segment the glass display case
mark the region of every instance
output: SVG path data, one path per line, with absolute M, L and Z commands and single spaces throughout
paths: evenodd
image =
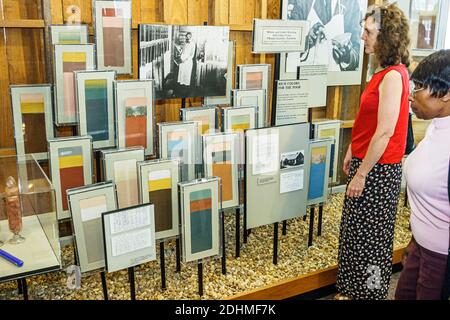
M 0 282 L 58 270 L 61 268 L 61 257 L 59 241 L 58 224 L 56 213 L 55 192 L 51 183 L 33 156 L 27 155 L 25 156 L 6 156 L 0 157 Z

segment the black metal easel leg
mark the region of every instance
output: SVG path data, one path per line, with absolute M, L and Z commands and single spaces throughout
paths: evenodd
M 23 279 L 19 279 L 21 280 L 23 293 L 24 300 L 28 301 L 29 299 L 28 294 L 28 290 L 26 278 L 21 278 Z
M 160 261 L 161 279 L 161 287 L 162 289 L 166 289 L 166 282 L 165 263 L 165 256 L 164 245 L 164 241 L 161 241 L 160 244 Z
M 104 271 L 103 271 L 100 273 L 101 277 L 102 287 L 104 298 L 105 301 L 109 300 L 107 287 L 106 280 L 106 275 Z
M 303 221 L 306 221 L 307 217 L 307 215 L 306 213 L 303 217 Z
M 287 234 L 287 220 L 284 220 L 283 223 L 282 230 L 282 234 L 283 236 Z
M 131 300 L 136 300 L 135 282 L 135 278 L 134 267 L 130 267 L 129 269 L 128 267 L 128 271 L 130 286 L 130 292 Z
M 243 228 L 243 243 L 246 244 L 247 242 L 248 233 L 247 226 L 247 214 L 245 209 L 244 213 Z
M 408 195 L 407 188 L 405 188 L 404 197 L 404 207 L 407 207 L 408 205 Z
M 317 236 L 321 236 L 322 230 L 323 214 L 323 205 L 322 203 L 319 207 L 318 222 L 318 227 Z
M 313 241 L 313 236 L 314 222 L 315 208 L 313 207 L 311 208 L 310 209 L 310 221 L 309 230 L 308 247 L 310 247 L 312 245 Z
M 226 251 L 225 224 L 225 214 L 223 210 L 221 213 L 221 217 L 222 239 L 222 274 L 226 275 Z
M 278 259 L 278 229 L 279 225 L 277 221 L 275 224 L 274 222 L 274 234 L 273 251 L 273 264 L 277 265 Z
M 18 294 L 21 295 L 23 294 L 23 291 L 21 279 L 19 279 L 17 280 L 18 290 Z
M 180 240 L 178 237 L 176 240 L 176 272 L 180 272 L 181 270 L 181 255 Z
M 198 266 L 198 292 L 201 297 L 203 294 L 203 265 L 201 261 L 199 261 Z
M 240 210 L 238 207 L 236 210 L 236 233 L 235 231 L 236 237 L 236 251 L 235 256 L 236 258 L 240 257 Z

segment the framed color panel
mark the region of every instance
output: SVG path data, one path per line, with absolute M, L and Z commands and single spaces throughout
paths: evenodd
M 115 71 L 75 71 L 76 90 L 76 98 L 79 114 L 79 121 L 78 125 L 80 134 L 85 135 L 91 135 L 93 139 L 93 149 L 115 147 L 114 102 L 113 83 L 115 79 Z
M 48 158 L 48 145 L 47 140 L 54 137 L 53 131 L 52 110 L 52 100 L 51 85 L 26 85 L 24 86 L 10 86 L 11 102 L 13 112 L 14 128 L 14 133 L 16 144 L 17 155 L 22 156 L 26 154 L 33 154 L 36 160 L 43 160 Z
M 163 239 L 178 236 L 179 232 L 178 198 L 177 187 L 180 177 L 179 170 L 180 172 L 179 162 L 175 160 L 153 160 L 138 163 L 139 187 L 140 203 L 151 203 L 154 205 L 155 217 L 155 223 L 156 239 Z
M 193 180 L 195 177 L 195 164 L 199 162 L 197 150 L 198 146 L 197 139 L 198 133 L 197 122 L 182 122 L 160 123 L 158 124 L 159 132 L 159 154 L 161 159 L 168 159 L 179 160 L 181 165 L 181 174 L 180 181 L 184 181 Z
M 188 262 L 219 255 L 220 253 L 220 223 L 219 214 L 220 210 L 219 199 L 219 178 L 212 178 L 210 179 L 195 180 L 193 181 L 179 184 L 180 192 L 180 203 L 182 222 L 182 242 L 183 258 L 184 262 Z
M 301 216 L 306 214 L 307 196 L 307 178 L 309 174 L 309 123 L 303 123 L 267 128 L 251 129 L 246 131 L 245 158 L 245 198 L 244 202 L 247 215 L 247 228 L 253 228 L 274 223 Z M 300 152 L 304 151 L 304 160 L 302 164 L 287 168 L 280 169 L 280 159 L 288 153 Z M 278 139 L 273 142 L 273 137 Z
M 49 163 L 50 167 L 51 179 L 55 189 L 56 197 L 57 215 L 59 219 L 69 218 L 69 214 L 67 198 L 67 190 L 70 189 L 92 184 L 92 138 L 89 136 L 82 136 L 84 137 L 58 138 L 49 140 L 49 151 L 50 159 Z
M 195 107 L 191 108 L 185 108 L 181 109 L 182 121 L 194 121 L 198 122 L 198 132 L 199 136 L 209 133 L 214 133 L 216 126 L 216 107 Z
M 155 104 L 154 93 L 154 80 L 128 80 L 126 81 L 115 81 L 115 88 L 117 135 L 118 148 L 141 146 L 145 149 L 145 155 L 154 155 L 154 108 Z
M 261 89 L 241 90 L 237 89 L 232 91 L 233 107 L 242 107 L 253 106 L 257 107 L 257 119 L 258 117 L 257 127 L 263 127 L 267 126 L 268 120 L 268 116 L 267 118 L 268 113 L 266 99 L 266 90 Z
M 239 140 L 237 133 L 225 133 L 223 134 L 203 135 L 203 151 L 205 176 L 208 177 L 216 176 L 221 178 L 222 187 L 221 190 L 222 208 L 229 208 L 239 206 L 238 167 L 238 162 L 237 153 Z
M 234 65 L 236 64 L 235 57 L 235 41 L 229 41 L 228 54 L 227 71 L 226 75 L 227 79 L 226 86 L 226 96 L 218 96 L 208 97 L 208 96 L 204 98 L 204 105 L 226 105 L 230 103 L 230 97 L 231 91 L 233 87 L 233 75 Z
M 53 66 L 54 66 L 55 92 L 55 121 L 57 125 L 74 124 L 77 122 L 77 113 L 75 94 L 75 85 L 73 71 L 82 70 L 91 70 L 95 69 L 94 50 L 94 44 L 71 45 L 67 44 L 63 45 L 54 45 L 55 54 Z
M 316 139 L 333 138 L 334 140 L 331 151 L 331 156 L 330 175 L 333 179 L 332 180 L 333 184 L 337 182 L 338 163 L 340 146 L 340 134 L 341 120 L 331 120 L 327 121 L 318 122 L 314 123 L 314 135 Z
M 266 90 L 266 101 L 268 101 L 271 79 L 271 64 L 253 64 L 249 65 L 237 65 L 237 73 L 236 77 L 237 81 L 236 89 L 262 89 Z
M 114 184 L 110 182 L 105 182 L 68 190 L 67 193 L 75 237 L 75 243 L 78 261 L 82 273 L 106 267 L 105 266 L 104 243 L 102 233 L 102 226 L 101 215 L 105 212 L 117 209 L 117 203 L 116 192 Z
M 118 197 L 118 208 L 125 208 L 139 204 L 138 193 L 138 185 L 137 162 L 144 161 L 144 150 L 141 146 L 134 148 L 106 151 L 102 151 L 103 171 L 104 179 L 113 181 L 116 185 Z
M 131 9 L 131 1 L 126 0 L 102 1 L 98 0 L 93 2 L 94 23 L 95 29 L 97 54 L 98 70 L 113 70 L 120 74 L 132 74 L 131 33 L 132 22 Z
M 89 41 L 88 25 L 83 24 L 81 25 L 50 25 L 50 31 L 51 41 L 52 45 L 61 44 L 87 44 Z
M 105 247 L 106 267 L 108 272 L 112 272 L 136 266 L 156 259 L 155 225 L 153 204 L 145 204 L 124 209 L 102 213 L 102 222 Z
M 257 115 L 257 107 L 242 107 L 238 108 L 226 108 L 222 109 L 222 128 L 224 132 L 242 132 L 247 129 L 255 128 L 257 123 L 256 119 Z
M 328 187 L 331 157 L 331 151 L 333 142 L 333 139 L 322 139 L 320 140 L 312 140 L 309 145 L 310 155 L 310 166 L 308 196 L 308 205 L 313 205 L 326 202 L 328 194 Z

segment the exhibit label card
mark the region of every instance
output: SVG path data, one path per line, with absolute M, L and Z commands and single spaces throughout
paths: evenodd
M 112 235 L 123 232 L 147 226 L 151 224 L 151 221 L 147 211 L 147 207 L 138 207 L 138 208 L 126 210 L 126 211 L 119 212 L 111 216 L 110 221 L 111 221 L 110 226 L 110 231 Z
M 253 156 L 252 162 L 253 168 L 253 175 L 266 174 L 271 173 L 279 171 L 278 170 L 279 139 L 278 134 L 268 134 L 266 135 L 258 135 L 253 138 L 253 148 L 252 152 Z
M 286 193 L 294 191 L 303 189 L 304 185 L 304 171 L 305 170 L 301 169 L 299 170 L 284 172 L 280 173 L 280 194 Z
M 282 125 L 306 122 L 308 121 L 308 111 L 310 91 L 310 82 L 307 80 L 277 80 L 277 91 L 275 125 Z
M 254 19 L 253 40 L 253 46 L 252 51 L 255 53 L 273 53 L 296 52 L 305 52 L 305 44 L 307 35 L 309 31 L 309 21 L 289 20 L 280 20 Z

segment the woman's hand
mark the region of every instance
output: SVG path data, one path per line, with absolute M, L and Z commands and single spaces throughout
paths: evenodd
M 356 197 L 358 197 L 362 195 L 365 185 L 365 176 L 360 173 L 357 172 L 353 178 L 348 186 L 346 193 L 347 196 L 351 198 Z
M 349 173 L 352 156 L 351 149 L 351 144 L 348 148 L 346 155 L 344 159 L 343 166 L 343 170 L 344 172 L 348 177 Z

